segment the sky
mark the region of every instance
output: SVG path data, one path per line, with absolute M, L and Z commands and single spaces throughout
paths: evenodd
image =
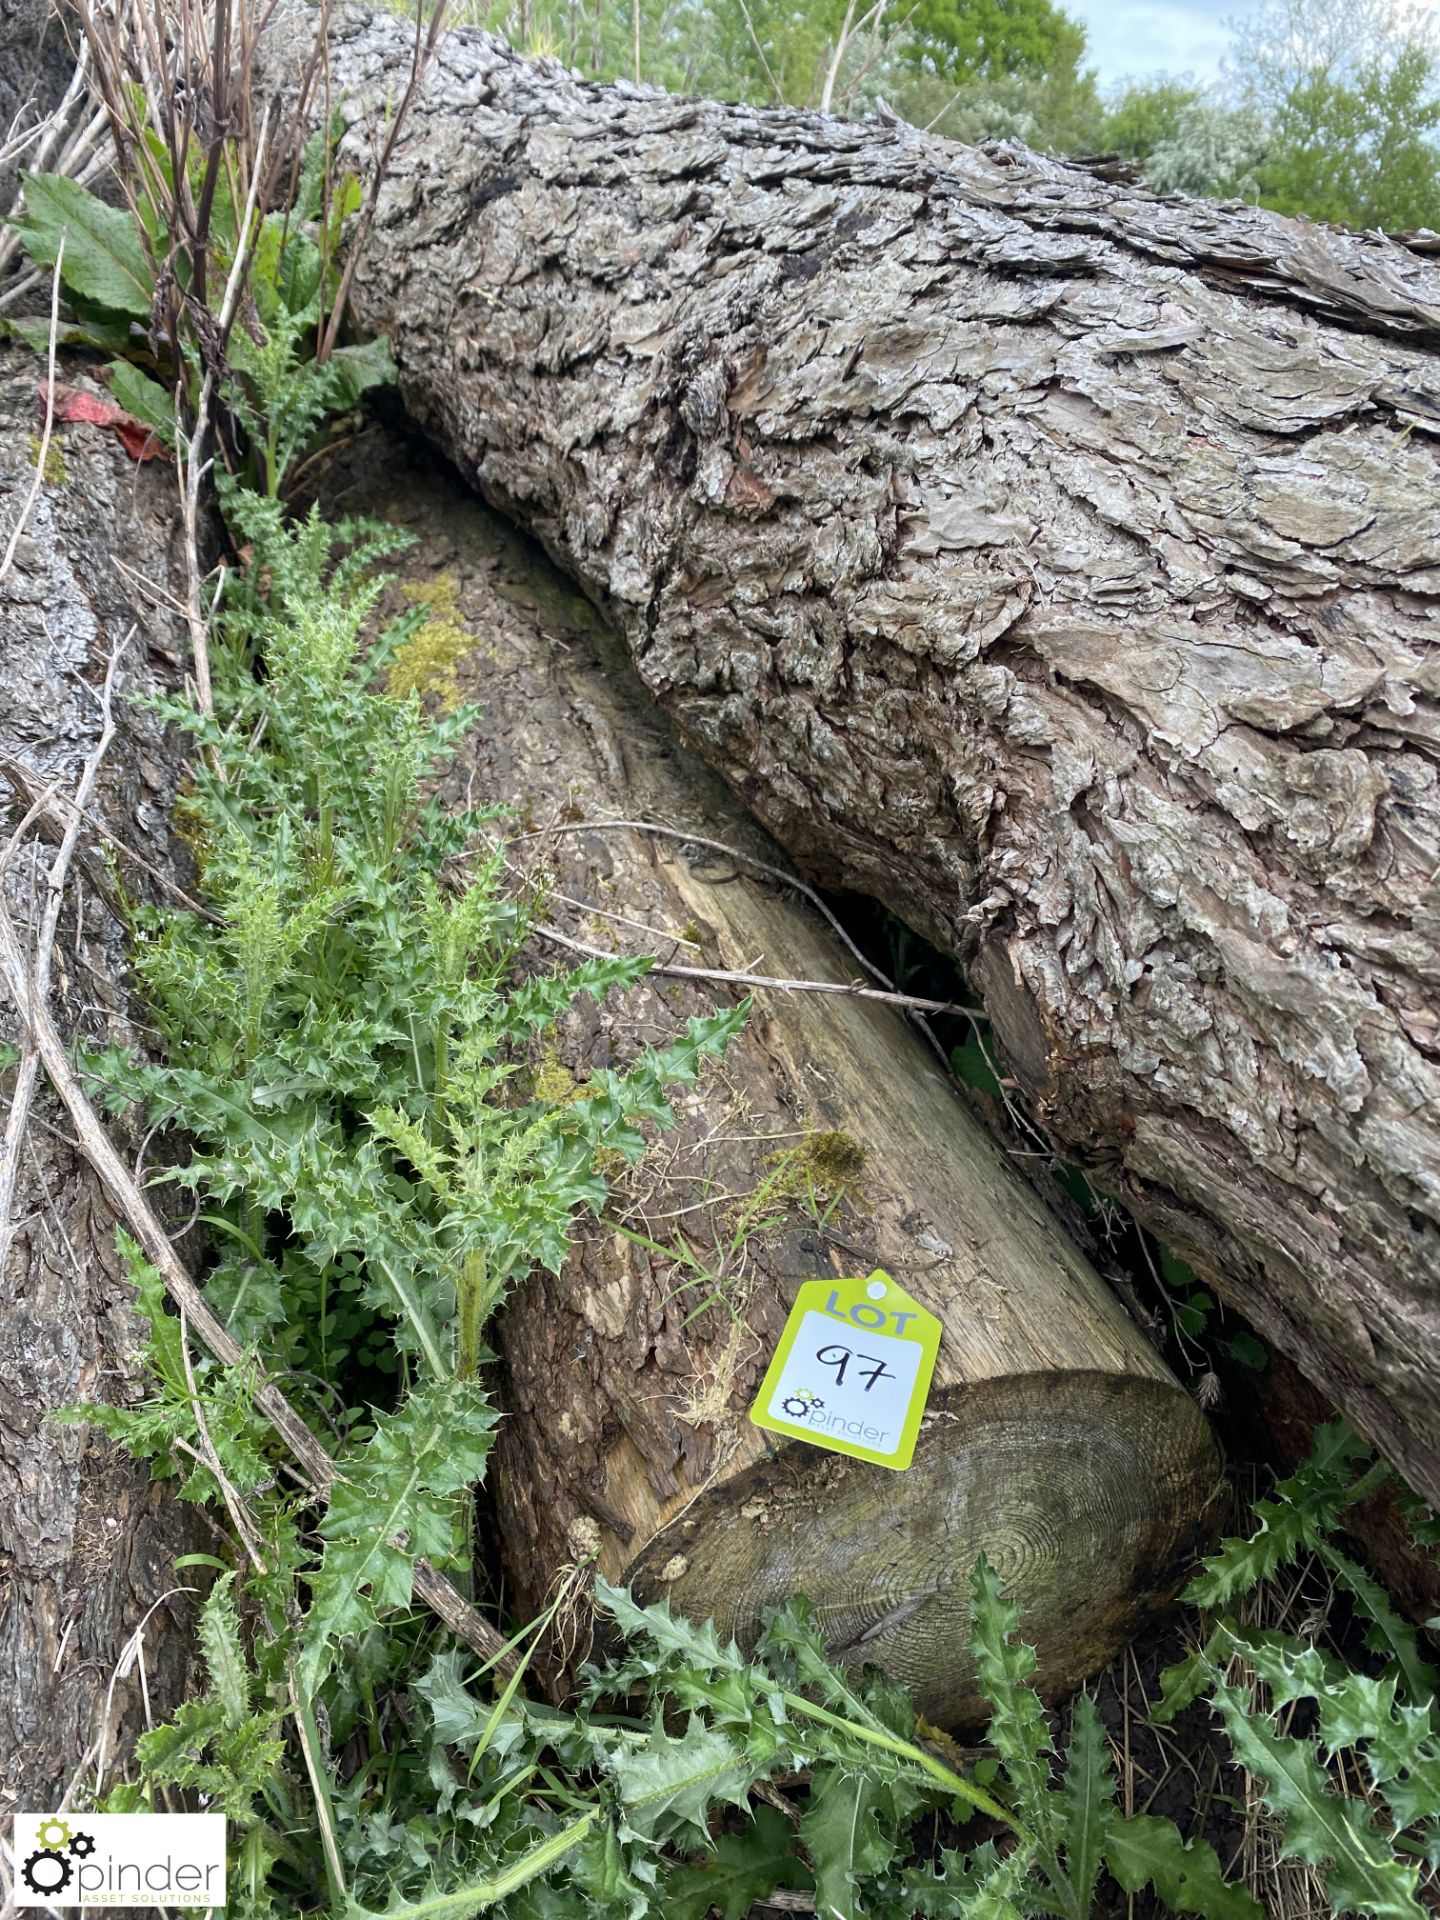
M 1191 74 L 1202 84 L 1216 79 L 1231 37 L 1224 22 L 1249 12 L 1246 0 L 1060 0 L 1064 10 L 1085 24 L 1088 37 L 1087 63 L 1096 67 L 1102 87 L 1127 75 Z

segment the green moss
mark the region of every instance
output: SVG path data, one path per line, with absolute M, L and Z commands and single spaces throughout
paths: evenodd
M 818 1130 L 801 1143 L 774 1156 L 762 1189 L 768 1201 L 787 1198 L 810 1199 L 840 1196 L 858 1178 L 867 1161 L 866 1149 L 848 1133 L 837 1130 Z
M 196 873 L 203 885 L 211 849 L 210 837 L 206 825 L 205 803 L 193 780 L 188 777 L 182 777 L 178 787 L 172 822 L 175 833 L 188 847 L 195 864 Z
M 549 1105 L 567 1104 L 585 1096 L 585 1089 L 579 1086 L 553 1049 L 546 1048 L 534 1073 L 533 1088 L 534 1098 Z
M 68 485 L 68 470 L 60 443 L 53 438 L 45 452 L 43 478 L 48 485 L 59 487 Z M 32 434 L 29 439 L 29 456 L 32 465 L 38 467 L 41 459 L 42 443 L 41 436 Z
M 417 692 L 422 697 L 433 695 L 442 713 L 453 712 L 461 703 L 462 696 L 457 675 L 459 666 L 478 644 L 458 615 L 458 587 L 452 574 L 443 572 L 430 581 L 402 583 L 404 596 L 428 607 L 430 616 L 397 651 L 387 673 L 386 690 L 397 701 Z
M 867 1162 L 867 1152 L 863 1145 L 846 1132 L 838 1130 L 824 1130 L 811 1135 L 799 1150 L 799 1161 L 823 1185 L 832 1189 L 843 1186 L 858 1177 Z

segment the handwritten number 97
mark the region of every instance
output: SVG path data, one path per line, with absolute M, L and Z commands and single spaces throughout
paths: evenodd
M 851 1349 L 838 1345 L 829 1345 L 816 1352 L 817 1363 L 835 1369 L 835 1386 L 843 1385 L 849 1364 L 853 1358 L 862 1363 L 856 1372 L 864 1381 L 864 1391 L 868 1393 L 878 1380 L 894 1378 L 882 1360 L 869 1355 L 853 1353 Z

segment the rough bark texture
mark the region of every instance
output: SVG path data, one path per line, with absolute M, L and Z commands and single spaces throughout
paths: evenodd
M 0 146 L 11 132 L 22 133 L 43 121 L 61 100 L 76 64 L 68 37 L 69 29 L 52 0 L 0 0 Z M 18 184 L 17 167 L 33 165 L 33 148 L 0 165 L 0 204 L 7 212 Z
M 1213 1271 L 1226 1294 L 1433 1497 L 1440 1495 L 1440 1023 L 1436 1013 L 1440 594 L 1440 269 L 1397 245 L 1235 207 L 1159 199 L 1005 145 L 970 150 L 907 128 L 673 100 L 636 87 L 597 88 L 470 33 L 447 37 L 397 153 L 355 287 L 361 324 L 393 335 L 406 404 L 487 496 L 521 518 L 622 627 L 642 677 L 688 737 L 811 873 L 873 895 L 971 964 L 1010 1062 L 1053 1135 L 1165 1238 Z M 337 29 L 333 82 L 344 89 L 348 159 L 365 164 L 407 55 L 404 25 L 357 17 Z
M 1175 1590 L 1215 1521 L 1219 1463 L 1203 1419 L 1024 1181 L 968 1111 L 952 1083 L 892 1009 L 861 1001 L 760 991 L 748 1026 L 635 1171 L 615 1180 L 614 1219 L 586 1228 L 561 1275 L 534 1275 L 498 1322 L 506 1408 L 491 1476 L 515 1598 L 526 1615 L 540 1609 L 560 1567 L 599 1544 L 602 1571 L 752 1638 L 765 1606 L 806 1591 L 837 1654 L 878 1661 L 913 1687 L 927 1715 L 953 1725 L 982 1715 L 967 1651 L 969 1575 L 982 1548 L 1022 1603 L 1047 1689 L 1060 1694 L 1100 1667 Z M 746 966 L 789 977 L 850 980 L 856 960 L 801 899 L 714 850 L 595 822 L 651 819 L 781 861 L 713 777 L 674 742 L 594 611 L 460 486 L 391 446 L 347 457 L 326 490 L 333 511 L 378 513 L 418 533 L 401 600 L 432 595 L 476 637 L 460 684 L 484 709 L 452 776 L 456 796 L 509 802 L 534 829 L 516 848 L 554 878 L 546 912 L 576 937 L 609 950 L 655 951 L 683 965 Z M 945 1323 L 939 1363 L 915 1465 L 902 1474 L 762 1433 L 747 1416 L 798 1285 L 818 1275 L 864 1273 L 881 1264 Z M 660 977 L 600 1007 L 578 1003 L 554 1053 L 536 1064 L 555 1093 L 648 1044 L 666 1044 L 686 1016 L 739 997 L 733 986 Z
M 163 1718 L 184 1694 L 194 1599 L 165 1594 L 197 1576 L 174 1574 L 175 1555 L 208 1543 L 197 1517 L 101 1437 L 46 1422 L 48 1409 L 84 1400 L 143 1396 L 142 1331 L 116 1249 L 116 1218 L 72 1143 L 64 1111 L 41 1080 L 25 1141 L 13 1215 L 17 1227 L 0 1294 L 0 1781 L 8 1807 L 45 1808 L 89 1757 L 91 1784 L 103 1737 L 109 1778 L 145 1722 L 141 1669 L 132 1656 L 117 1677 L 128 1640 L 158 1601 L 143 1637 L 143 1674 L 151 1713 Z M 59 797 L 71 792 L 100 732 L 100 691 L 111 650 L 134 628 L 116 684 L 116 738 L 102 767 L 92 811 L 110 833 L 160 868 L 176 866 L 170 819 L 180 756 L 150 711 L 126 699 L 177 682 L 179 634 L 143 591 L 173 592 L 181 577 L 175 562 L 173 469 L 136 469 L 109 434 L 81 426 L 57 428 L 49 470 L 0 593 L 0 750 L 23 763 L 21 794 L 4 778 L 8 840 L 31 798 L 59 776 Z M 54 962 L 52 1002 L 65 1031 L 129 1046 L 143 1041 L 124 992 L 125 948 L 102 844 L 87 831 L 74 864 Z M 0 351 L 0 553 L 32 483 L 38 430 L 37 364 L 30 354 Z M 28 839 L 5 878 L 6 898 L 21 933 L 34 933 L 44 909 L 53 844 Z M 116 871 L 131 899 L 149 898 L 147 875 L 123 862 Z M 13 1008 L 0 1005 L 0 1035 L 18 1041 Z M 3 1080 L 7 1111 L 13 1072 Z

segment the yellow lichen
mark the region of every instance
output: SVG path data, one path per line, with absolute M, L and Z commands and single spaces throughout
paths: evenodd
M 43 477 L 46 484 L 58 487 L 68 484 L 68 471 L 61 446 L 57 440 L 52 439 L 45 451 Z M 43 442 L 40 436 L 32 434 L 29 439 L 29 453 L 31 465 L 39 467 Z
M 428 581 L 402 583 L 402 591 L 409 600 L 425 605 L 430 615 L 397 650 L 387 672 L 386 689 L 391 697 L 401 701 L 413 693 L 434 696 L 442 713 L 452 713 L 461 703 L 462 695 L 456 671 L 478 643 L 458 615 L 458 586 L 452 574 L 445 572 Z

